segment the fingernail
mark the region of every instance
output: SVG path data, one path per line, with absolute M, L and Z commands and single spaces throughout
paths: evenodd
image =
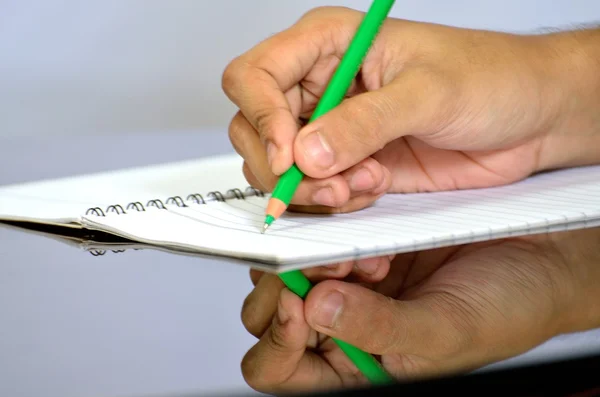
M 357 266 L 360 271 L 366 274 L 373 274 L 378 270 L 379 266 L 380 259 L 378 258 L 367 258 L 369 259 L 364 259 L 357 262 Z
M 269 166 L 273 167 L 272 166 L 273 162 L 277 153 L 277 148 L 271 141 L 267 142 L 267 157 Z
M 322 135 L 317 131 L 313 131 L 302 138 L 300 143 L 308 160 L 312 162 L 317 166 L 321 168 L 328 168 L 334 164 L 334 154 L 331 148 L 327 143 Z
M 375 182 L 373 175 L 370 171 L 365 168 L 361 168 L 351 176 L 349 183 L 351 190 L 356 191 L 356 192 L 369 190 L 374 188 Z
M 321 326 L 330 328 L 333 327 L 337 319 L 342 312 L 343 302 L 343 295 L 339 292 L 335 291 L 327 295 L 325 299 L 321 302 L 319 306 L 316 314 L 314 318 L 316 324 Z
M 332 187 L 325 187 L 316 191 L 313 196 L 313 201 L 317 204 L 334 207 L 335 203 Z

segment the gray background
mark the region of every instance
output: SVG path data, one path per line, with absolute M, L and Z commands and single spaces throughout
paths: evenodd
M 220 74 L 229 60 L 262 39 L 290 25 L 308 9 L 318 5 L 343 4 L 365 10 L 369 1 L 224 1 L 158 0 L 48 1 L 0 0 L 0 137 L 0 184 L 202 156 L 230 150 L 225 130 L 234 109 L 220 91 Z M 247 391 L 239 370 L 239 360 L 255 340 L 245 332 L 239 320 L 240 305 L 251 286 L 245 269 L 210 261 L 146 252 L 107 255 L 101 261 L 48 239 L 0 228 L 0 396 L 109 396 L 162 395 L 166 393 Z M 600 20 L 600 1 L 475 1 L 415 0 L 397 2 L 393 16 L 465 26 L 520 31 Z M 598 331 L 557 338 L 526 355 L 499 365 L 600 349 Z
M 368 8 L 371 0 L 250 0 L 211 1 L 207 0 L 0 0 L 0 135 L 121 134 L 133 131 L 159 133 L 182 129 L 188 130 L 209 127 L 225 128 L 234 110 L 220 90 L 220 76 L 228 61 L 268 36 L 289 26 L 310 8 L 321 5 L 345 5 L 363 10 Z M 469 27 L 519 31 L 527 31 L 550 26 L 562 26 L 600 20 L 600 0 L 404 0 L 396 2 L 392 16 Z

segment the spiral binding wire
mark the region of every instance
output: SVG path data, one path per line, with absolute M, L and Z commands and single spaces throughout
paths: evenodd
M 253 187 L 249 186 L 243 191 L 237 188 L 231 189 L 224 193 L 217 191 L 213 191 L 206 194 L 206 197 L 198 193 L 189 194 L 184 200 L 181 196 L 170 196 L 166 200 L 156 199 L 149 200 L 145 205 L 138 201 L 128 203 L 124 209 L 122 205 L 116 204 L 110 205 L 104 210 L 99 207 L 92 207 L 87 210 L 85 214 L 104 217 L 109 213 L 115 213 L 119 215 L 125 214 L 129 211 L 145 212 L 150 207 L 154 207 L 160 209 L 167 209 L 166 205 L 175 205 L 179 207 L 188 207 L 195 204 L 198 205 L 207 204 L 211 202 L 225 202 L 233 199 L 240 200 L 244 200 L 248 197 L 256 196 L 259 197 L 264 197 L 265 193 Z M 89 253 L 94 256 L 100 256 L 105 255 L 106 250 L 90 250 Z M 121 253 L 126 250 L 110 250 L 114 253 Z
M 127 211 L 134 210 L 140 212 L 145 211 L 150 207 L 155 207 L 159 209 L 166 209 L 168 205 L 175 205 L 179 207 L 189 207 L 189 203 L 200 204 L 207 204 L 211 202 L 224 202 L 233 199 L 242 200 L 252 196 L 264 197 L 265 193 L 253 187 L 247 187 L 244 192 L 237 188 L 228 190 L 225 194 L 218 191 L 209 192 L 206 197 L 198 193 L 189 194 L 184 200 L 181 196 L 173 196 L 169 197 L 165 200 L 157 199 L 151 199 L 145 205 L 138 201 L 128 203 L 125 208 L 119 204 L 110 205 L 105 209 L 98 207 L 91 207 L 86 211 L 86 215 L 106 216 L 107 213 L 113 212 L 117 214 L 127 214 Z

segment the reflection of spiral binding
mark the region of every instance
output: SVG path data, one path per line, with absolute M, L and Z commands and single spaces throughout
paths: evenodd
M 179 196 L 168 197 L 166 200 L 156 199 L 149 200 L 145 205 L 138 201 L 127 204 L 124 209 L 123 205 L 116 204 L 110 205 L 104 210 L 99 207 L 91 207 L 86 211 L 86 215 L 106 216 L 106 213 L 127 214 L 127 211 L 134 210 L 141 213 L 150 207 L 155 207 L 159 209 L 166 209 L 168 205 L 175 205 L 179 207 L 190 207 L 189 203 L 198 204 L 207 204 L 210 202 L 224 202 L 232 199 L 241 200 L 251 196 L 264 197 L 265 193 L 253 187 L 247 187 L 244 192 L 236 188 L 228 190 L 225 194 L 218 191 L 209 192 L 206 197 L 198 193 L 193 193 L 188 195 L 185 200 Z M 100 256 L 105 255 L 106 250 L 89 250 L 90 254 L 94 256 Z M 114 253 L 120 253 L 126 250 L 110 250 Z
M 96 256 L 100 256 L 105 255 L 107 251 L 105 250 L 96 249 L 88 251 L 91 255 Z M 126 251 L 127 250 L 119 249 L 117 250 L 111 250 L 111 252 L 116 253 L 121 253 Z M 139 249 L 135 249 L 133 250 L 137 250 Z

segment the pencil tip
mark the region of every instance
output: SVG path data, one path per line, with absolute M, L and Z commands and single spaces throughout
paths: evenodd
M 264 234 L 267 230 L 269 228 L 269 224 L 268 223 L 264 223 L 263 227 L 261 231 L 261 234 Z

